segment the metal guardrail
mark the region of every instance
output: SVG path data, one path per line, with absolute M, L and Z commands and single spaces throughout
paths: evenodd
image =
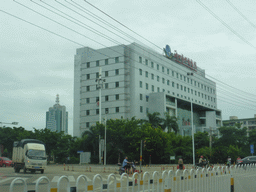
M 96 174 L 93 178 L 92 185 L 88 185 L 88 178 L 84 175 L 80 175 L 76 180 L 76 186 L 72 187 L 72 191 L 74 188 L 78 191 L 82 190 L 86 192 L 89 191 L 95 191 L 96 184 L 100 186 L 96 189 L 101 192 L 105 189 L 110 190 L 110 186 L 112 187 L 111 190 L 117 191 L 118 187 L 120 192 L 124 190 L 129 191 L 143 191 L 171 192 L 169 191 L 185 192 L 189 191 L 204 192 L 234 191 L 234 174 L 238 177 L 244 175 L 244 173 L 252 173 L 256 175 L 256 168 L 255 164 L 247 165 L 232 166 L 229 168 L 226 166 L 219 166 L 206 168 L 192 169 L 179 170 L 173 171 L 174 170 L 154 171 L 152 175 L 148 172 L 141 173 L 141 175 L 137 172 L 134 173 L 130 179 L 129 175 L 125 173 L 122 174 L 120 178 L 120 182 L 117 182 L 117 178 L 115 174 L 109 174 L 107 181 L 104 185 L 103 183 L 103 179 L 100 174 Z M 50 188 L 50 180 L 45 176 L 41 176 L 37 181 L 35 187 L 35 192 L 39 191 L 39 183 L 46 179 L 48 186 L 47 192 L 55 191 L 59 191 L 61 182 L 67 182 L 67 192 L 71 192 L 70 182 L 67 176 L 61 176 L 57 183 L 57 188 Z M 22 181 L 24 192 L 27 192 L 27 184 L 25 180 L 21 178 L 15 178 L 11 183 L 10 188 L 10 192 L 14 192 L 13 191 L 16 181 Z

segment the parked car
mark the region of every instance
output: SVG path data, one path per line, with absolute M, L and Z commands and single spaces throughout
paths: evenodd
M 12 160 L 8 159 L 10 158 L 4 157 L 0 157 L 0 167 L 8 167 L 12 166 L 13 168 L 13 164 Z
M 239 165 L 246 164 L 250 164 L 255 163 L 256 165 L 256 156 L 250 156 L 246 157 L 237 161 L 238 166 Z

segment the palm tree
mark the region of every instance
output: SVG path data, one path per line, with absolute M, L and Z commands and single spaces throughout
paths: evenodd
M 154 112 L 153 114 L 149 113 L 147 113 L 148 121 L 151 125 L 151 126 L 155 128 L 159 126 L 161 127 L 163 125 L 161 125 L 163 121 L 163 119 L 159 117 L 160 115 L 160 113 L 158 112 Z
M 177 122 L 177 118 L 174 116 L 170 116 L 168 112 L 165 112 L 165 119 L 163 121 L 162 129 L 163 129 L 167 128 L 169 133 L 170 132 L 173 130 L 175 133 L 176 135 L 178 131 L 179 130 Z

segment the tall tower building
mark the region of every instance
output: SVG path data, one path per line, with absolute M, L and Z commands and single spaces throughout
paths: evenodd
M 66 107 L 59 104 L 59 96 L 57 93 L 56 99 L 56 103 L 54 106 L 49 108 L 49 111 L 46 112 L 46 128 L 52 130 L 50 131 L 55 131 L 59 132 L 63 131 L 66 134 L 68 134 L 68 112 L 66 112 Z

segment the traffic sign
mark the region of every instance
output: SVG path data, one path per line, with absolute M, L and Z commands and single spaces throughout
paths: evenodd
M 254 145 L 250 145 L 250 150 L 252 155 L 254 152 Z

